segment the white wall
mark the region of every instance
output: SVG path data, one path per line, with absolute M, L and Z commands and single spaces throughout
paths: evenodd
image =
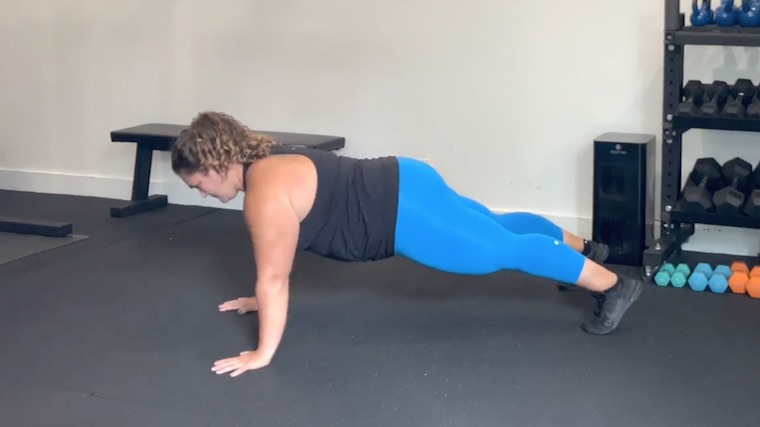
M 201 0 L 36 0 L 0 0 L 1 78 L 5 102 L 0 103 L 0 188 L 124 198 L 129 198 L 134 146 L 109 143 L 109 131 L 146 122 L 188 123 L 199 110 L 214 109 L 231 113 L 256 129 L 341 135 L 347 138 L 345 154 L 359 156 L 398 154 L 430 159 L 456 189 L 500 210 L 526 209 L 545 214 L 582 233 L 588 233 L 591 215 L 592 139 L 606 131 L 661 134 L 663 1 L 634 2 L 545 0 L 540 2 L 509 2 L 501 0 L 327 0 L 321 1 Z M 760 83 L 757 49 L 688 47 L 686 77 L 703 79 L 749 77 Z M 738 154 L 755 164 L 760 158 L 759 135 L 694 130 L 685 136 L 684 167 L 689 168 L 697 156 L 714 155 L 721 161 Z M 153 174 L 154 192 L 168 193 L 172 202 L 219 206 L 184 189 L 170 171 L 165 153 L 158 154 Z M 682 0 L 682 10 L 687 11 L 691 1 Z M 239 199 L 227 207 L 240 208 Z

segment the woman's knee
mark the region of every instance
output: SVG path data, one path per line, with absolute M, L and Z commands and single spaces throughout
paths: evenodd
M 540 215 L 528 212 L 512 212 L 499 215 L 499 221 L 504 227 L 517 234 L 541 234 L 562 240 L 562 229 L 551 221 Z
M 510 255 L 515 269 L 534 275 L 550 278 L 568 283 L 576 283 L 584 264 L 585 257 L 565 244 L 561 240 L 542 234 L 523 234 L 515 237 L 515 246 L 510 249 Z

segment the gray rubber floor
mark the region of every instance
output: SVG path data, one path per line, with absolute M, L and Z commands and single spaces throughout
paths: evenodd
M 87 238 L 86 236 L 72 234 L 64 237 L 51 237 L 35 235 L 29 235 L 6 232 L 0 232 L 0 265 L 15 261 L 30 256 L 78 242 Z
M 4 206 L 14 206 L 13 216 L 33 212 L 64 212 L 89 239 L 0 266 L 0 416 L 6 426 L 413 426 L 758 426 L 760 386 L 760 301 L 744 297 L 648 287 L 616 335 L 601 337 L 586 335 L 577 326 L 593 305 L 586 292 L 559 293 L 552 283 L 513 272 L 472 278 L 439 273 L 398 258 L 376 263 L 344 264 L 304 254 L 297 257 L 293 278 L 288 329 L 273 364 L 235 379 L 211 372 L 213 361 L 255 347 L 257 316 L 218 313 L 219 302 L 252 293 L 254 278 L 251 251 L 239 212 L 178 206 L 125 219 L 108 217 L 109 200 L 0 192 Z

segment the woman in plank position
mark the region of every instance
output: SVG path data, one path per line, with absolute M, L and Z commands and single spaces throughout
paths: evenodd
M 171 148 L 172 169 L 189 187 L 227 203 L 240 192 L 244 193 L 244 218 L 252 240 L 256 271 L 254 295 L 225 302 L 218 307 L 222 311 L 235 310 L 240 313 L 259 311 L 259 337 L 257 349 L 215 362 L 213 372 L 234 376 L 269 365 L 275 353 L 285 329 L 288 308 L 289 278 L 296 251 L 309 251 L 329 258 L 347 261 L 372 261 L 400 255 L 434 269 L 459 274 L 481 275 L 503 270 L 515 270 L 587 289 L 598 298 L 596 310 L 580 327 L 590 334 L 607 334 L 616 329 L 624 314 L 639 296 L 643 285 L 638 279 L 619 275 L 600 265 L 608 255 L 608 248 L 603 244 L 587 241 L 560 228 L 543 217 L 525 212 L 496 214 L 481 204 L 452 190 L 434 168 L 423 162 L 404 157 L 392 156 L 370 159 L 355 159 L 316 149 L 283 146 L 260 134 L 256 134 L 231 116 L 216 112 L 204 112 L 197 115 Z

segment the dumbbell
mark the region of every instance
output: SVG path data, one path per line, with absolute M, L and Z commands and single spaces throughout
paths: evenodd
M 732 273 L 728 265 L 717 265 L 714 271 L 709 263 L 699 263 L 695 268 L 693 273 L 689 277 L 688 282 L 689 286 L 692 290 L 700 292 L 708 289 L 715 293 L 724 293 L 728 288 L 728 280 Z
M 710 0 L 703 0 L 700 7 L 698 0 L 692 0 L 692 14 L 690 20 L 693 26 L 699 27 L 711 24 L 713 23 L 713 12 L 710 6 Z
M 679 263 L 676 267 L 670 281 L 671 285 L 677 288 L 682 288 L 686 283 L 688 278 L 691 273 L 690 269 L 687 264 L 683 263 Z
M 760 298 L 760 278 L 755 277 L 750 279 L 746 286 L 746 294 L 752 298 Z
M 747 294 L 753 298 L 760 298 L 760 266 L 754 266 L 750 271 L 745 262 L 736 262 L 732 264 L 732 274 L 729 280 L 729 287 L 733 293 L 742 294 Z
M 728 265 L 717 265 L 712 275 L 709 279 L 707 285 L 710 290 L 715 293 L 725 293 L 728 288 L 728 281 L 732 273 Z
M 746 116 L 753 119 L 760 119 L 760 93 L 757 87 L 755 91 L 755 96 L 752 98 L 751 103 L 747 106 L 746 111 Z
M 751 80 L 741 78 L 736 80 L 730 91 L 731 97 L 726 103 L 721 113 L 722 117 L 741 118 L 746 117 L 746 107 L 751 103 L 756 91 L 755 87 Z
M 753 267 L 748 276 L 749 276 L 748 280 L 745 286 L 745 290 L 748 295 L 753 298 L 760 298 L 760 266 Z
M 760 26 L 760 2 L 757 0 L 743 0 L 741 7 L 737 11 L 737 19 L 740 25 L 744 27 L 756 27 Z
M 659 286 L 664 287 L 670 284 L 674 287 L 679 288 L 683 287 L 686 283 L 688 278 L 691 273 L 690 269 L 687 264 L 681 263 L 674 267 L 672 263 L 664 263 L 659 269 L 654 279 L 655 283 Z
M 743 211 L 745 215 L 754 218 L 760 218 L 760 189 L 755 188 L 749 195 L 746 200 Z
M 684 100 L 677 107 L 678 114 L 684 116 L 697 116 L 705 94 L 705 88 L 702 82 L 694 80 L 688 81 L 683 90 L 683 96 Z
M 751 181 L 753 189 L 747 197 L 743 211 L 748 216 L 755 218 L 760 218 L 760 162 L 754 169 L 752 181 Z
M 701 292 L 705 290 L 707 286 L 709 280 L 713 274 L 713 270 L 709 263 L 698 263 L 695 268 L 691 275 L 689 276 L 688 281 L 689 286 L 692 290 Z
M 729 85 L 724 81 L 720 80 L 716 80 L 706 87 L 704 96 L 703 103 L 700 109 L 700 113 L 702 116 L 713 117 L 718 117 L 722 108 L 725 104 L 729 95 Z
M 700 158 L 697 159 L 687 182 L 683 190 L 681 205 L 682 209 L 689 212 L 705 212 L 714 209 L 714 204 L 712 198 L 712 193 L 720 183 L 721 173 L 721 165 L 713 158 Z
M 749 268 L 745 262 L 737 261 L 732 263 L 730 268 L 731 272 L 731 276 L 729 278 L 728 285 L 732 293 L 742 294 L 746 293 L 746 285 L 749 280 Z
M 724 163 L 721 173 L 723 177 L 727 182 L 728 186 L 716 191 L 713 195 L 712 200 L 715 206 L 715 211 L 720 214 L 739 215 L 744 204 L 745 200 L 745 193 L 752 171 L 752 165 L 738 156 Z
M 720 5 L 716 7 L 715 11 L 714 18 L 715 23 L 719 26 L 729 27 L 735 25 L 737 21 L 737 15 L 736 10 L 734 7 L 734 0 L 722 0 Z
M 667 286 L 670 283 L 671 277 L 675 271 L 675 267 L 670 263 L 664 263 L 658 270 L 654 277 L 654 281 L 656 285 L 663 287 Z

